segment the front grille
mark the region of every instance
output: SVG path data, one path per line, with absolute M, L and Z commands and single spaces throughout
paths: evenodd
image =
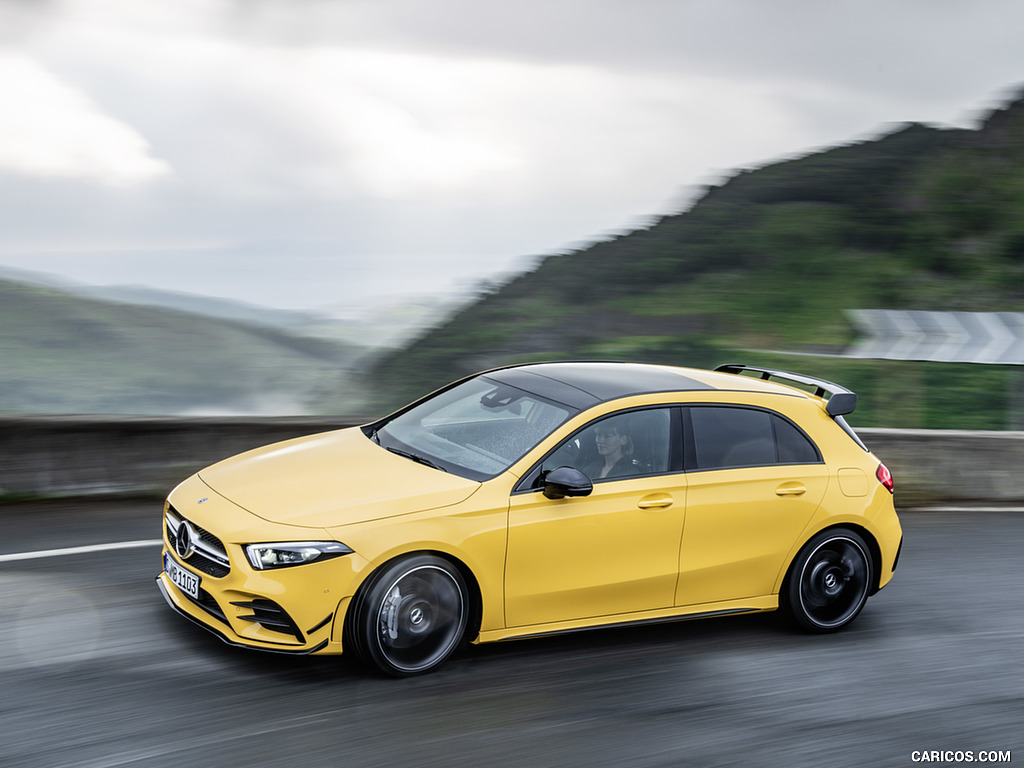
M 183 525 L 188 525 L 193 552 L 185 558 L 178 557 L 193 568 L 215 578 L 222 578 L 230 572 L 230 563 L 224 546 L 220 539 L 196 524 L 188 521 L 170 505 L 165 517 L 166 535 L 171 548 L 177 552 L 179 534 Z
M 196 551 L 186 561 L 188 565 L 215 578 L 221 578 L 225 576 L 230 572 L 230 568 L 208 558 Z
M 303 634 L 284 609 L 272 601 L 265 599 L 256 599 L 246 602 L 231 602 L 232 605 L 250 609 L 254 612 L 249 615 L 238 615 L 238 619 L 249 621 L 260 624 L 264 629 L 293 636 L 300 642 L 304 642 Z

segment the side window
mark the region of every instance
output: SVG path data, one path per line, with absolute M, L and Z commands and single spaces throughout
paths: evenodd
M 696 464 L 698 469 L 706 469 L 771 464 L 776 462 L 775 446 L 771 428 L 771 417 L 767 412 L 743 408 L 695 407 L 690 410 L 696 449 Z
M 820 455 L 815 445 L 804 434 L 788 421 L 778 416 L 773 416 L 773 422 L 778 450 L 778 459 L 780 463 L 815 463 L 821 461 Z
M 696 469 L 707 469 L 769 465 L 779 463 L 815 463 L 821 460 L 816 448 L 803 433 L 785 419 L 769 412 L 750 408 L 695 406 L 690 409 L 690 413 L 695 451 Z
M 671 444 L 671 408 L 655 408 L 616 414 L 596 421 L 579 431 L 552 452 L 543 462 L 542 469 L 549 470 L 563 466 L 570 466 L 580 470 L 594 481 L 668 472 L 670 466 Z

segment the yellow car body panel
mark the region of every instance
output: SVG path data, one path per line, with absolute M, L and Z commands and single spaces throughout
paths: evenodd
M 202 594 L 197 598 L 187 596 L 163 569 L 157 581 L 172 607 L 234 644 L 281 652 L 340 653 L 360 595 L 387 566 L 403 556 L 429 552 L 457 565 L 466 581 L 477 621 L 468 640 L 484 642 L 602 626 L 778 609 L 788 571 L 806 543 L 822 532 L 839 526 L 859 533 L 872 551 L 872 592 L 890 581 L 902 535 L 890 492 L 875 477 L 880 461 L 854 441 L 826 410 L 824 399 L 774 383 L 731 374 L 680 369 L 695 383 L 692 389 L 622 395 L 579 410 L 495 476 L 475 479 L 440 470 L 386 450 L 367 429 L 338 430 L 269 446 L 215 464 L 182 483 L 169 495 L 167 509 L 221 542 L 230 568 L 225 576 L 196 570 L 194 561 L 176 552 L 170 524 L 164 526 L 164 558 L 198 577 Z M 674 431 L 688 409 L 736 405 L 781 417 L 798 426 L 820 451 L 820 461 L 704 469 L 689 466 L 594 482 L 590 495 L 549 498 L 541 484 L 527 484 L 553 450 L 605 416 L 658 408 L 672 415 Z M 245 554 L 250 543 L 341 541 L 352 553 L 301 565 L 259 570 Z M 294 625 L 291 635 L 252 615 L 264 600 L 274 602 Z
M 400 556 L 415 552 L 439 552 L 463 564 L 478 586 L 482 599 L 482 629 L 504 627 L 503 588 L 507 532 L 508 492 L 516 478 L 509 476 L 482 485 L 471 498 L 455 506 L 387 519 L 380 519 L 329 530 L 331 534 L 366 558 L 367 564 L 360 574 L 364 576 Z
M 685 486 L 665 492 L 663 477 L 643 477 L 598 484 L 590 496 L 554 503 L 539 493 L 513 496 L 509 514 L 505 601 L 508 626 L 522 627 L 566 620 L 613 616 L 637 611 L 670 608 L 674 604 L 685 501 Z
M 829 480 L 826 466 L 814 465 L 799 467 L 766 467 L 727 469 L 690 473 L 685 536 L 678 563 L 679 575 L 676 604 L 687 605 L 772 594 L 779 573 L 796 539 L 807 526 L 817 509 Z
M 161 589 L 168 601 L 180 612 L 218 634 L 228 642 L 277 652 L 296 652 L 316 648 L 320 651 L 341 653 L 341 645 L 330 639 L 339 603 L 356 584 L 358 571 L 366 565 L 358 554 L 298 568 L 267 572 L 255 570 L 248 564 L 242 546 L 252 541 L 310 539 L 311 530 L 271 523 L 258 518 L 213 491 L 196 474 L 177 487 L 169 497 L 169 505 L 195 524 L 207 530 L 232 531 L 232 538 L 221 536 L 232 568 L 223 578 L 212 578 L 181 558 L 170 544 L 165 524 L 163 558 L 171 558 L 180 566 L 199 577 L 201 587 L 213 596 L 222 612 L 222 618 L 216 617 L 188 598 L 169 579 L 165 569 L 159 576 Z M 289 615 L 306 636 L 305 640 L 266 630 L 261 625 L 239 618 L 252 612 L 233 603 L 263 599 L 282 601 L 288 596 L 302 595 L 301 599 L 288 601 Z
M 323 528 L 447 506 L 463 500 L 475 491 L 479 484 L 449 473 L 442 473 L 385 451 L 370 442 L 359 429 L 350 428 L 291 440 L 257 449 L 223 461 L 201 471 L 199 476 L 213 488 L 221 489 L 235 503 L 259 516 L 272 515 L 275 521 L 308 527 Z

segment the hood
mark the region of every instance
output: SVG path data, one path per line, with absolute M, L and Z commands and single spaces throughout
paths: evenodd
M 222 461 L 201 471 L 198 475 L 208 486 L 227 499 L 265 520 L 276 523 L 325 528 L 390 517 L 452 505 L 466 499 L 479 487 L 479 483 L 431 468 L 393 454 L 371 441 L 356 427 L 296 439 L 263 447 Z

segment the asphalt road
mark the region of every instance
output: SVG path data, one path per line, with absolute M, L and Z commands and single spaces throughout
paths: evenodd
M 0 506 L 0 766 L 6 768 L 231 766 L 389 766 L 627 766 L 912 766 L 920 752 L 970 752 L 976 760 L 1006 751 L 1024 763 L 1024 574 L 1020 552 L 1024 536 L 1024 511 L 904 513 L 906 541 L 896 578 L 843 634 L 816 637 L 793 633 L 767 614 L 576 635 L 471 648 L 435 674 L 403 681 L 373 677 L 343 658 L 288 658 L 231 648 L 169 611 L 153 583 L 160 561 L 155 545 L 14 560 L 12 554 L 118 542 L 153 542 L 159 537 L 160 503 L 52 504 Z

